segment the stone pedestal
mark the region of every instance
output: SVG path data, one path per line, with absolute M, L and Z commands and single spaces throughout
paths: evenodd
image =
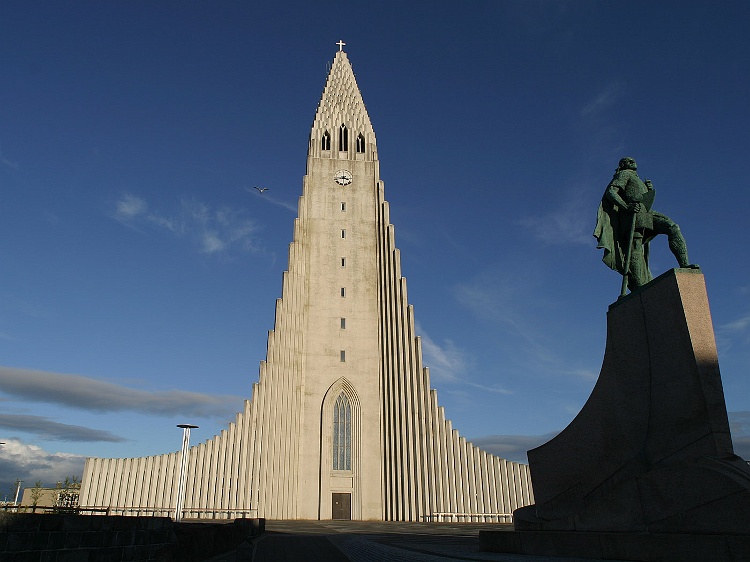
M 536 504 L 517 510 L 514 515 L 516 530 L 672 533 L 750 533 L 750 470 L 744 459 L 734 456 L 704 278 L 699 270 L 675 269 L 664 274 L 636 292 L 618 300 L 608 311 L 606 352 L 598 382 L 579 415 L 557 437 L 528 453 Z

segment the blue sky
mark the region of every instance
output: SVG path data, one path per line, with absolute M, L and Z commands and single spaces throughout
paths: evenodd
M 746 2 L 547 2 L 528 0 L 496 2 L 274 3 L 212 2 L 3 2 L 0 7 L 0 437 L 0 500 L 14 479 L 50 482 L 81 472 L 84 456 L 142 456 L 178 450 L 182 436 L 175 423 L 194 423 L 193 444 L 217 434 L 250 397 L 273 321 L 304 172 L 308 132 L 338 40 L 343 38 L 378 139 L 381 172 L 428 366 L 441 404 L 461 434 L 508 458 L 523 460 L 525 451 L 566 426 L 580 409 L 596 381 L 604 351 L 606 310 L 619 294 L 620 277 L 603 265 L 592 234 L 598 201 L 621 156 L 635 156 L 642 177 L 654 180 L 657 208 L 680 223 L 692 257 L 706 275 L 725 391 L 737 452 L 750 458 L 750 271 L 745 224 L 750 202 L 746 165 L 750 144 L 750 5 Z M 653 243 L 652 269 L 656 275 L 676 265 L 664 239 Z M 251 188 L 257 184 L 271 188 L 262 197 Z

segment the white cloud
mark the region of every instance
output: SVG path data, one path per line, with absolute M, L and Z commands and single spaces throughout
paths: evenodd
M 202 251 L 206 253 L 213 253 L 222 251 L 225 249 L 226 245 L 219 237 L 218 233 L 210 231 L 205 231 L 201 233 L 202 247 Z
M 446 382 L 458 383 L 489 392 L 504 394 L 511 394 L 508 390 L 498 385 L 489 386 L 476 383 L 472 381 L 472 377 L 467 373 L 472 370 L 475 362 L 472 357 L 465 351 L 458 348 L 452 340 L 446 339 L 441 346 L 435 342 L 422 330 L 418 322 L 415 327 L 420 336 L 422 347 L 424 365 L 430 368 L 430 375 L 436 379 Z
M 734 412 L 728 412 L 730 427 L 735 454 L 741 457 L 746 461 L 750 461 L 750 411 L 738 411 Z
M 36 481 L 40 481 L 46 486 L 54 486 L 56 482 L 61 481 L 70 476 L 82 477 L 85 460 L 84 456 L 60 452 L 49 452 L 37 446 L 26 444 L 15 438 L 2 438 L 5 444 L 0 446 L 0 492 L 6 491 L 9 493 L 14 479 L 23 479 L 22 487 L 32 487 Z
M 549 321 L 551 307 L 555 307 L 554 303 L 545 302 L 541 291 L 536 290 L 543 281 L 537 265 L 527 263 L 522 267 L 507 265 L 500 269 L 486 272 L 473 279 L 455 286 L 454 293 L 456 300 L 472 314 L 478 321 L 486 323 L 497 333 L 497 353 L 504 353 L 503 374 L 525 378 L 531 373 L 553 377 L 565 376 L 578 379 L 595 380 L 598 374 L 580 358 L 573 357 L 557 348 L 560 341 L 559 328 Z
M 565 375 L 566 374 L 587 380 L 595 380 L 599 377 L 599 373 L 588 369 L 572 369 L 565 371 Z
M 19 162 L 15 162 L 11 161 L 3 154 L 2 148 L 0 145 L 0 163 L 4 164 L 6 166 L 15 170 L 18 170 L 20 167 L 18 163 Z
M 443 347 L 437 344 L 417 324 L 416 329 L 420 335 L 422 346 L 424 364 L 430 368 L 431 375 L 438 379 L 446 381 L 458 381 L 467 369 L 467 364 L 470 360 L 465 352 L 457 348 L 452 340 L 444 340 Z
M 537 239 L 546 244 L 555 245 L 571 244 L 576 245 L 593 245 L 593 232 L 591 202 L 587 199 L 588 189 L 581 189 L 576 192 L 565 196 L 561 205 L 544 213 L 523 217 L 518 220 L 519 225 L 523 227 Z
M 507 395 L 513 394 L 513 392 L 499 385 L 495 385 L 489 386 L 487 385 L 483 385 L 471 382 L 465 382 L 470 386 L 484 391 Z
M 223 254 L 234 248 L 244 251 L 257 251 L 257 244 L 254 235 L 258 228 L 256 222 L 244 216 L 244 212 L 224 206 L 214 209 L 195 199 L 182 199 L 178 211 L 167 213 L 151 210 L 146 200 L 130 194 L 124 194 L 116 203 L 114 218 L 130 227 L 148 227 L 165 230 L 180 238 L 192 240 L 198 251 L 208 254 Z
M 741 436 L 750 437 L 750 411 L 736 411 L 734 412 L 728 412 L 728 415 L 730 426 L 733 436 Z
M 580 111 L 581 116 L 590 119 L 596 118 L 607 111 L 617 103 L 622 96 L 623 92 L 623 84 L 619 82 L 612 82 L 592 98 L 584 104 Z
M 530 318 L 530 311 L 518 308 L 533 301 L 528 295 L 538 283 L 534 271 L 519 272 L 506 270 L 502 272 L 489 272 L 470 282 L 457 285 L 455 291 L 456 300 L 478 318 L 500 325 L 515 339 L 521 339 L 528 352 L 539 358 L 546 360 L 552 360 L 551 352 L 539 342 L 539 327 Z
M 226 395 L 211 395 L 177 390 L 157 391 L 153 392 L 131 388 L 78 375 L 64 374 L 0 366 L 0 392 L 28 401 L 59 404 L 88 411 L 103 412 L 130 411 L 161 415 L 187 415 L 195 417 L 214 417 L 225 418 L 234 414 L 242 403 L 243 399 L 239 397 Z
M 717 327 L 716 332 L 717 345 L 724 351 L 731 349 L 734 345 L 738 343 L 746 346 L 750 345 L 750 314 L 746 314 L 730 322 L 721 325 Z
M 125 193 L 116 204 L 115 218 L 121 221 L 126 222 L 134 219 L 145 214 L 147 212 L 148 206 L 144 199 Z
M 750 315 L 749 315 L 739 318 L 732 322 L 722 325 L 720 328 L 728 332 L 735 333 L 743 333 L 747 331 L 750 326 Z

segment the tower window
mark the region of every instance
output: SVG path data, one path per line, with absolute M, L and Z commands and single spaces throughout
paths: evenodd
M 346 354 L 345 350 L 341 350 L 340 353 L 340 360 L 341 362 L 345 362 L 346 360 Z
M 341 202 L 341 211 L 346 211 L 346 204 L 345 202 Z
M 343 229 L 341 231 L 341 238 L 344 239 L 346 238 L 346 231 L 347 230 Z
M 345 288 L 343 287 L 341 287 L 340 291 L 341 297 L 345 297 Z
M 346 329 L 346 318 L 342 318 L 344 317 L 340 318 L 340 328 L 342 329 Z
M 342 392 L 336 400 L 333 410 L 333 470 L 351 470 L 351 405 L 346 395 Z
M 323 135 L 322 140 L 322 144 L 321 148 L 325 151 L 330 150 L 330 135 L 328 131 L 326 130 Z
M 340 128 L 339 141 L 339 151 L 348 151 L 348 129 L 343 123 Z
M 341 259 L 341 266 L 344 267 L 346 266 L 346 259 L 347 258 L 343 257 Z
M 356 143 L 356 152 L 359 153 L 364 153 L 365 151 L 365 141 L 364 137 L 361 133 L 357 136 Z

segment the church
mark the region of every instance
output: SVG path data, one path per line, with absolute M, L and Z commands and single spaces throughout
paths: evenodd
M 510 522 L 514 509 L 534 502 L 528 466 L 496 457 L 466 441 L 452 426 L 431 387 L 428 367 L 423 365 L 421 343 L 414 330 L 414 311 L 407 301 L 406 279 L 401 276 L 399 255 L 380 176 L 376 137 L 343 44 L 339 43 L 310 132 L 306 169 L 280 296 L 276 303 L 274 329 L 268 333 L 267 354 L 243 411 L 218 435 L 187 450 L 183 517 L 231 518 L 244 516 L 276 519 Z M 176 508 L 181 452 L 138 458 L 90 458 L 86 460 L 80 496 L 81 508 L 111 508 L 111 513 L 172 515 Z

